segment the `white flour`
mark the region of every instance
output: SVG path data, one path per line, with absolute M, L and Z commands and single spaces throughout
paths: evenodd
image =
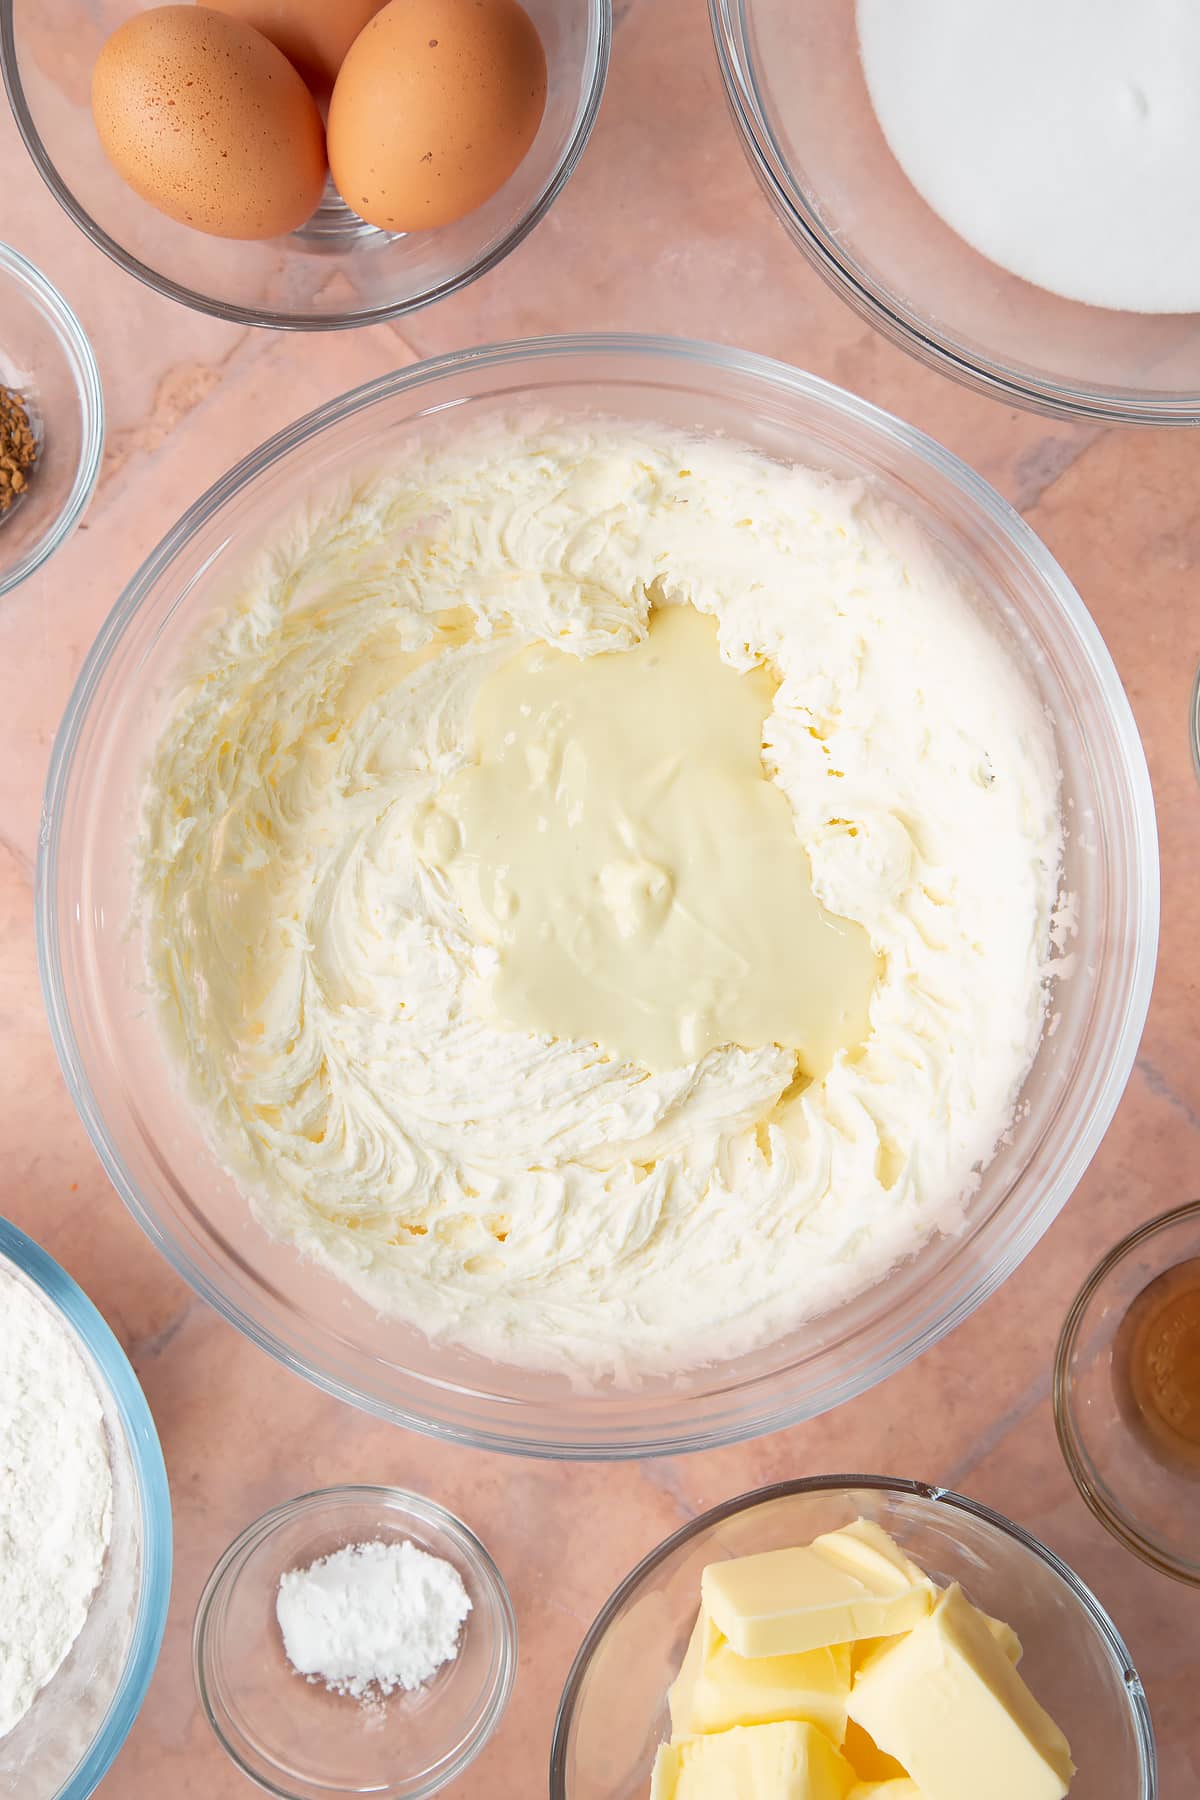
M 1200 139 L 1200 7 L 1185 0 L 858 0 L 857 17 L 864 73 L 879 123 L 900 166 L 927 203 L 967 242 L 999 265 L 1050 291 L 1101 307 L 1156 313 L 1200 311 L 1200 235 L 1193 224 Z
M 460 1629 L 472 1605 L 457 1569 L 406 1541 L 351 1544 L 303 1569 L 288 1571 L 281 1577 L 275 1609 L 288 1658 L 297 1671 L 335 1691 L 361 1699 L 373 1689 L 387 1696 L 396 1688 L 415 1690 L 457 1654 Z
M 111 1526 L 112 1479 L 101 1402 L 74 1342 L 47 1303 L 0 1268 L 0 1738 L 13 1729 L 66 1658 L 82 1628 L 102 1572 Z

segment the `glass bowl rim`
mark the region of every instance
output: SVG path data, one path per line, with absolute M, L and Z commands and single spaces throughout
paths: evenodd
M 1200 422 L 1200 394 L 1152 395 L 1129 389 L 1075 386 L 1018 372 L 1000 360 L 968 355 L 930 320 L 912 309 L 847 255 L 800 193 L 789 166 L 768 125 L 753 67 L 741 50 L 754 0 L 708 0 L 710 27 L 728 105 L 748 159 L 779 220 L 815 270 L 867 324 L 928 367 L 1000 402 L 1052 418 L 1146 427 L 1193 427 Z
M 497 245 L 456 274 L 410 300 L 324 314 L 282 311 L 217 300 L 160 273 L 127 250 L 90 215 L 61 176 L 42 139 L 25 94 L 17 52 L 13 12 L 15 0 L 0 0 L 0 70 L 16 124 L 29 156 L 49 191 L 80 231 L 120 269 L 170 300 L 229 323 L 287 331 L 356 329 L 404 316 L 460 291 L 503 261 L 545 217 L 576 169 L 591 136 L 607 84 L 613 29 L 613 0 L 584 0 L 595 37 L 594 55 L 581 92 L 582 107 L 574 130 L 542 191 Z
M 142 1524 L 141 1547 L 142 1567 L 136 1614 L 122 1672 L 104 1716 L 85 1753 L 52 1800 L 86 1800 L 110 1768 L 139 1713 L 159 1655 L 171 1591 L 173 1532 L 170 1492 L 160 1442 L 148 1402 L 126 1354 L 95 1304 L 47 1251 L 7 1219 L 0 1217 L 0 1257 L 6 1257 L 38 1290 L 83 1344 L 99 1369 L 122 1426 L 134 1474 Z
M 922 1500 L 967 1514 L 1028 1550 L 1062 1580 L 1096 1628 L 1114 1666 L 1119 1666 L 1135 1730 L 1142 1783 L 1138 1800 L 1156 1800 L 1158 1792 L 1156 1746 L 1152 1720 L 1143 1685 L 1115 1623 L 1095 1595 L 1069 1565 L 1038 1538 L 997 1511 L 950 1488 L 909 1479 L 861 1473 L 849 1473 L 792 1479 L 769 1484 L 714 1506 L 677 1529 L 644 1556 L 609 1595 L 589 1627 L 568 1672 L 556 1714 L 550 1755 L 550 1800 L 566 1800 L 566 1758 L 569 1736 L 584 1679 L 597 1649 L 624 1605 L 674 1551 L 728 1519 L 766 1504 L 798 1495 L 866 1491 Z
M 1126 1084 L 1149 1005 L 1158 936 L 1159 878 L 1152 789 L 1134 718 L 1098 628 L 1070 580 L 1022 517 L 966 463 L 920 431 L 849 392 L 776 359 L 701 341 L 651 335 L 586 333 L 517 340 L 445 353 L 373 379 L 321 405 L 248 453 L 186 510 L 134 574 L 98 632 L 81 668 L 54 741 L 43 799 L 36 886 L 36 922 L 39 974 L 52 1037 L 69 1093 L 109 1178 L 141 1227 L 178 1273 L 217 1311 L 277 1359 L 335 1395 L 424 1434 L 489 1450 L 565 1460 L 627 1458 L 705 1449 L 780 1428 L 851 1397 L 896 1371 L 940 1339 L 1001 1285 L 1048 1228 L 1094 1156 Z M 1127 879 L 1138 913 L 1137 947 L 1127 992 L 1114 1027 L 1115 1050 L 1096 1079 L 1092 1108 L 1064 1144 L 1054 1192 L 1066 1191 L 1052 1211 L 1043 1190 L 991 1261 L 971 1275 L 958 1302 L 890 1348 L 869 1374 L 844 1379 L 814 1407 L 787 1396 L 761 1401 L 751 1420 L 684 1429 L 674 1424 L 655 1435 L 626 1430 L 619 1435 L 535 1435 L 533 1428 L 466 1423 L 380 1400 L 324 1368 L 226 1295 L 145 1203 L 114 1143 L 84 1068 L 64 982 L 56 905 L 64 799 L 74 777 L 76 748 L 94 696 L 129 624 L 177 555 L 222 507 L 284 456 L 381 400 L 436 384 L 445 376 L 570 361 L 580 356 L 662 358 L 684 369 L 741 376 L 834 411 L 875 439 L 917 459 L 998 532 L 1009 550 L 1023 561 L 1097 666 L 1098 685 L 1130 785 L 1137 852 Z
M 0 568 L 0 597 L 8 593 L 29 577 L 59 549 L 77 525 L 92 496 L 100 474 L 105 435 L 105 413 L 102 385 L 95 352 L 75 313 L 60 292 L 32 262 L 10 244 L 0 241 L 0 281 L 7 277 L 19 284 L 27 293 L 54 334 L 72 374 L 81 418 L 81 450 L 72 483 L 63 505 L 38 539 L 10 569 Z
M 1129 1515 L 1108 1505 L 1089 1472 L 1093 1467 L 1075 1423 L 1070 1366 L 1085 1314 L 1094 1297 L 1113 1271 L 1143 1244 L 1185 1221 L 1200 1222 L 1200 1198 L 1180 1205 L 1137 1226 L 1117 1242 L 1090 1271 L 1073 1300 L 1060 1331 L 1054 1359 L 1052 1385 L 1052 1408 L 1059 1446 L 1069 1474 L 1083 1502 L 1114 1539 L 1156 1571 L 1189 1586 L 1200 1587 L 1200 1557 L 1190 1563 L 1166 1553 L 1139 1532 Z
M 399 1508 L 440 1531 L 458 1547 L 495 1606 L 498 1671 L 484 1707 L 456 1751 L 452 1765 L 439 1772 L 435 1782 L 413 1790 L 408 1800 L 425 1800 L 464 1773 L 487 1745 L 507 1710 L 515 1682 L 519 1651 L 519 1635 L 515 1611 L 506 1581 L 496 1561 L 477 1534 L 462 1519 L 431 1497 L 392 1485 L 348 1483 L 308 1491 L 273 1505 L 242 1529 L 219 1556 L 205 1582 L 194 1615 L 191 1640 L 194 1685 L 204 1718 L 230 1761 L 248 1779 L 278 1800 L 294 1800 L 289 1789 L 268 1783 L 260 1771 L 251 1771 L 220 1725 L 211 1700 L 207 1673 L 210 1618 L 215 1602 L 248 1551 L 267 1541 L 281 1526 L 325 1506 L 369 1501 L 399 1503 Z

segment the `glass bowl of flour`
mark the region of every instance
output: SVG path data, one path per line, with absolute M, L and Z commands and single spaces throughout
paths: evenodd
M 481 1446 L 559 1457 L 643 1455 L 726 1443 L 828 1410 L 899 1368 L 968 1314 L 1018 1265 L 1072 1194 L 1121 1097 L 1145 1015 L 1158 935 L 1152 793 L 1130 709 L 1086 606 L 1025 524 L 964 465 L 912 429 L 816 379 L 765 359 L 676 340 L 582 337 L 510 345 L 438 359 L 355 391 L 279 435 L 198 501 L 135 577 L 94 645 L 59 733 L 46 796 L 38 927 L 48 1013 L 70 1090 L 111 1178 L 143 1227 L 196 1290 L 293 1369 L 395 1422 Z M 805 1061 L 772 1009 L 790 993 L 800 938 L 832 931 L 850 960 L 826 1021 L 835 1039 Z M 675 1050 L 631 1040 L 664 987 L 690 1001 Z M 598 955 L 590 991 L 537 947 L 566 942 L 578 917 Z M 658 847 L 581 868 L 615 816 Z M 523 734 L 541 711 L 583 733 L 556 762 Z M 503 809 L 558 768 L 545 833 Z M 527 965 L 532 919 L 533 1014 L 521 1024 L 495 976 Z M 592 770 L 575 824 L 553 812 L 578 767 Z M 866 976 L 870 1012 L 833 1005 Z M 728 987 L 761 1011 L 726 1025 Z M 778 960 L 750 948 L 782 918 Z M 546 1030 L 541 1007 L 585 1006 Z M 475 720 L 499 761 L 467 745 Z M 812 873 L 797 884 L 797 831 Z M 672 936 L 676 893 L 691 909 Z
M 138 1714 L 157 1660 L 170 1592 L 172 1553 L 171 1505 L 163 1460 L 150 1410 L 124 1353 L 96 1309 L 53 1259 L 13 1226 L 0 1218 L 0 1382 L 3 1386 L 6 1478 L 0 1505 L 6 1550 L 0 1585 L 4 1598 L 0 1699 L 6 1729 L 0 1737 L 0 1787 L 33 1800 L 84 1800 L 103 1779 Z M 69 1535 L 70 1563 L 55 1558 L 55 1542 Z M 38 1518 L 32 1521 L 32 1487 L 38 1489 Z
M 1097 9 L 1086 0 L 992 0 L 964 7 L 951 0 L 861 0 L 838 6 L 780 0 L 710 0 L 710 18 L 729 103 L 751 164 L 786 230 L 819 272 L 868 323 L 931 366 L 1003 402 L 1071 419 L 1190 426 L 1200 421 L 1200 254 L 1186 226 L 1200 131 L 1192 96 L 1200 73 L 1200 22 L 1167 0 Z

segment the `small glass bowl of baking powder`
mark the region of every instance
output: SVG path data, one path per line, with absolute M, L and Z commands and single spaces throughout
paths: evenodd
M 33 460 L 22 469 L 19 493 L 0 492 L 0 595 L 6 594 L 40 567 L 64 542 L 79 521 L 91 497 L 100 471 L 104 434 L 104 410 L 100 377 L 93 350 L 73 311 L 59 293 L 31 263 L 8 245 L 0 242 L 0 400 L 13 395 L 33 443 Z
M 201 1705 L 221 1744 L 243 1773 L 280 1800 L 330 1800 L 369 1794 L 376 1800 L 424 1800 L 461 1774 L 479 1753 L 505 1712 L 517 1664 L 517 1626 L 505 1582 L 489 1553 L 466 1525 L 432 1500 L 393 1487 L 345 1486 L 304 1494 L 267 1512 L 242 1532 L 218 1561 L 200 1598 L 193 1635 L 194 1671 Z M 419 1688 L 384 1693 L 372 1685 L 360 1699 L 299 1672 L 288 1659 L 276 1610 L 281 1577 L 357 1545 L 395 1546 L 406 1542 L 458 1571 L 470 1603 L 453 1655 Z

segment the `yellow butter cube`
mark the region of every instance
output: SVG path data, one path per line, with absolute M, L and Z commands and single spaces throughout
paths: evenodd
M 1009 1661 L 1015 1666 L 1019 1664 L 1023 1651 L 1018 1635 L 1007 1623 L 984 1613 L 979 1609 L 974 1609 Z M 890 1640 L 884 1638 L 862 1639 L 851 1647 L 851 1669 L 853 1677 L 877 1651 Z
M 1008 1661 L 1015 1667 L 1019 1664 L 1023 1653 L 1021 1642 L 1015 1630 L 1005 1622 L 976 1609 L 980 1618 L 997 1643 Z
M 878 1524 L 861 1518 L 835 1531 L 822 1534 L 813 1540 L 812 1548 L 829 1560 L 868 1581 L 884 1587 L 898 1578 L 905 1583 L 915 1586 L 930 1585 L 924 1572 Z
M 652 1779 L 651 1800 L 847 1800 L 856 1780 L 853 1769 L 819 1730 L 804 1722 L 778 1722 L 730 1730 L 659 1747 Z
M 738 1655 L 701 1608 L 685 1658 L 668 1696 L 674 1739 L 788 1719 L 813 1723 L 835 1743 L 840 1743 L 846 1731 L 851 1672 L 848 1646 L 836 1645 L 793 1656 L 746 1658 Z
M 851 1790 L 847 1800 L 924 1800 L 917 1784 L 906 1777 L 888 1779 L 880 1782 L 872 1781 L 860 1784 Z
M 1066 1739 L 1029 1690 L 987 1622 L 954 1584 L 941 1595 L 933 1612 L 906 1635 L 881 1646 L 855 1676 L 848 1713 L 883 1751 L 899 1760 L 926 1800 L 1064 1800 L 1074 1769 Z
M 679 1769 L 679 1753 L 676 1745 L 660 1744 L 657 1750 L 652 1772 L 649 1800 L 675 1800 Z
M 814 1540 L 813 1547 L 830 1559 L 855 1572 L 873 1568 L 883 1573 L 889 1566 L 914 1585 L 928 1585 L 935 1596 L 938 1590 L 921 1569 L 877 1523 L 860 1518 L 832 1533 L 823 1534 Z M 1013 1665 L 1019 1664 L 1023 1648 L 1015 1631 L 1005 1622 L 976 1610 Z M 866 1642 L 858 1647 L 860 1657 Z
M 744 1657 L 792 1655 L 867 1638 L 891 1636 L 909 1630 L 930 1613 L 937 1595 L 933 1585 L 876 1526 L 866 1536 L 850 1527 L 807 1546 L 768 1552 L 707 1566 L 702 1573 L 702 1602 L 713 1622 L 738 1654 Z M 875 1538 L 875 1532 L 895 1555 L 885 1553 Z
M 703 1668 L 709 1633 L 714 1630 L 702 1605 L 697 1615 L 684 1657 L 674 1681 L 668 1691 L 668 1705 L 670 1714 L 672 1740 L 678 1740 L 696 1733 L 692 1723 L 693 1711 L 691 1698 Z
M 880 1783 L 907 1776 L 907 1772 L 897 1760 L 881 1751 L 866 1731 L 852 1719 L 848 1719 L 847 1727 L 841 1746 L 842 1754 L 852 1763 L 861 1784 Z M 876 1640 L 881 1644 L 889 1640 Z

